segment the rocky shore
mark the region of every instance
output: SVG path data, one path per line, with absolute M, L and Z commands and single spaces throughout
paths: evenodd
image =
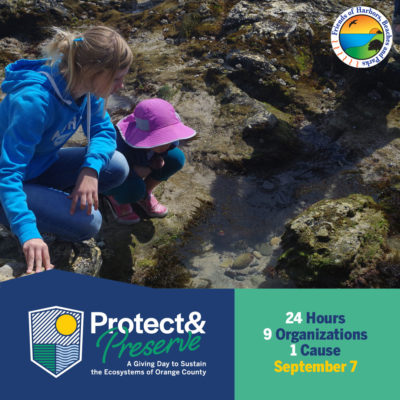
M 400 287 L 400 229 L 399 206 L 400 146 L 400 56 L 395 45 L 385 62 L 366 70 L 350 68 L 337 59 L 330 46 L 330 29 L 338 14 L 355 4 L 349 1 L 253 0 L 163 1 L 96 1 L 54 0 L 0 1 L 0 78 L 6 64 L 20 58 L 36 58 L 53 25 L 79 30 L 94 24 L 106 24 L 119 30 L 132 46 L 135 61 L 122 92 L 110 99 L 109 112 L 115 121 L 130 112 L 135 103 L 142 99 L 157 96 L 172 102 L 184 121 L 198 132 L 197 138 L 181 146 L 188 158 L 184 169 L 159 189 L 157 194 L 169 207 L 170 215 L 162 220 L 146 220 L 132 227 L 115 225 L 103 206 L 104 222 L 99 237 L 83 243 L 65 243 L 48 236 L 53 261 L 57 268 L 154 287 Z M 19 245 L 4 228 L 0 233 L 0 281 L 21 276 L 24 271 Z M 393 1 L 367 1 L 391 20 Z M 84 145 L 84 138 L 78 132 L 68 145 Z

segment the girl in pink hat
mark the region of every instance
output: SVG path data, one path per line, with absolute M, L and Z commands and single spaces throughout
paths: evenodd
M 130 204 L 135 203 L 139 204 L 149 217 L 164 217 L 168 212 L 167 207 L 159 203 L 153 193 L 154 188 L 162 182 L 167 180 L 184 166 L 185 158 L 184 153 L 178 148 L 179 140 L 189 139 L 196 134 L 194 130 L 184 125 L 171 104 L 164 100 L 156 98 L 142 101 L 136 107 L 133 113 L 126 117 L 117 124 L 117 149 L 125 155 L 130 168 L 130 173 L 124 183 L 108 192 L 106 197 L 116 221 L 122 224 L 133 224 L 139 222 L 140 218 L 133 210 Z

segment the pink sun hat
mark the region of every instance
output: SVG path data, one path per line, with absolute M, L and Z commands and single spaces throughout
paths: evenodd
M 194 136 L 197 132 L 182 123 L 179 116 L 172 105 L 163 99 L 155 98 L 141 101 L 136 107 L 133 113 L 119 121 L 117 125 L 125 142 L 132 147 L 149 149 L 155 147 L 171 143 L 178 140 L 188 139 Z

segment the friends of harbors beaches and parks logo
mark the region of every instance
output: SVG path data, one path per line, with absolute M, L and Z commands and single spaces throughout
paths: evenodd
M 66 372 L 82 360 L 83 324 L 84 312 L 56 306 L 29 312 L 30 355 L 31 361 L 51 375 L 56 378 Z
M 186 317 L 179 313 L 173 317 L 168 316 L 160 319 L 151 317 L 145 318 L 140 312 L 131 317 L 116 318 L 110 317 L 103 311 L 90 312 L 90 334 L 97 335 L 96 348 L 100 349 L 100 356 L 95 358 L 103 365 L 116 358 L 120 360 L 126 359 L 126 366 L 132 366 L 131 360 L 140 357 L 156 356 L 164 353 L 177 352 L 193 352 L 200 348 L 201 336 L 206 333 L 204 329 L 206 322 L 199 311 L 191 311 Z M 84 312 L 72 309 L 56 306 L 27 312 L 29 316 L 30 360 L 39 367 L 54 377 L 57 378 L 82 361 L 83 328 Z M 151 335 L 153 339 L 146 341 L 133 341 L 133 335 Z M 122 370 L 117 372 L 133 375 L 132 371 Z M 135 361 L 133 364 L 147 365 L 147 362 Z M 154 340 L 155 335 L 164 335 L 160 340 Z M 182 374 L 190 375 L 191 371 L 182 370 Z M 171 335 L 179 335 L 175 337 L 164 338 Z
M 384 15 L 371 7 L 357 6 L 346 10 L 338 17 L 333 25 L 331 32 L 331 42 L 334 52 L 341 61 L 350 66 L 356 68 L 367 68 L 375 66 L 385 59 L 389 53 L 392 46 L 393 37 L 390 23 Z

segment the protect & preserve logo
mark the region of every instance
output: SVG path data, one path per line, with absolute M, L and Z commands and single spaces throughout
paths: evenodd
M 331 41 L 334 52 L 341 61 L 350 66 L 356 68 L 368 68 L 378 64 L 388 55 L 392 45 L 392 41 L 393 37 L 390 23 L 384 15 L 373 8 L 359 6 L 345 10 L 336 20 L 331 31 Z
M 77 364 L 82 360 L 83 325 L 84 313 L 81 311 L 55 306 L 29 312 L 30 355 L 31 361 L 35 364 L 54 377 L 57 378 Z
M 191 353 L 197 351 L 200 347 L 202 336 L 206 334 L 205 327 L 206 322 L 199 311 L 191 311 L 186 315 L 182 313 L 157 318 L 153 316 L 148 317 L 139 313 L 122 317 L 109 317 L 106 313 L 99 311 L 90 312 L 90 335 L 96 336 L 95 345 L 91 350 L 88 360 L 96 362 L 96 368 L 90 368 L 91 375 L 103 375 L 103 370 L 99 368 L 99 361 L 104 369 L 104 375 L 128 375 L 145 374 L 144 369 L 139 370 L 131 367 L 147 367 L 155 364 L 154 360 L 144 362 L 142 358 L 155 357 L 170 353 L 171 357 L 181 353 Z M 84 312 L 57 306 L 28 311 L 29 316 L 30 360 L 53 377 L 57 378 L 82 361 L 83 328 Z M 152 366 L 148 374 L 164 375 L 173 374 L 190 375 L 198 373 L 205 377 L 206 370 L 198 370 L 194 371 L 184 368 L 180 370 L 174 367 L 181 366 L 186 367 L 186 363 L 168 362 L 164 359 L 156 364 L 164 368 L 155 370 Z M 116 363 L 121 363 L 120 369 L 110 369 L 108 365 Z M 187 365 L 203 366 L 207 364 L 202 361 Z

